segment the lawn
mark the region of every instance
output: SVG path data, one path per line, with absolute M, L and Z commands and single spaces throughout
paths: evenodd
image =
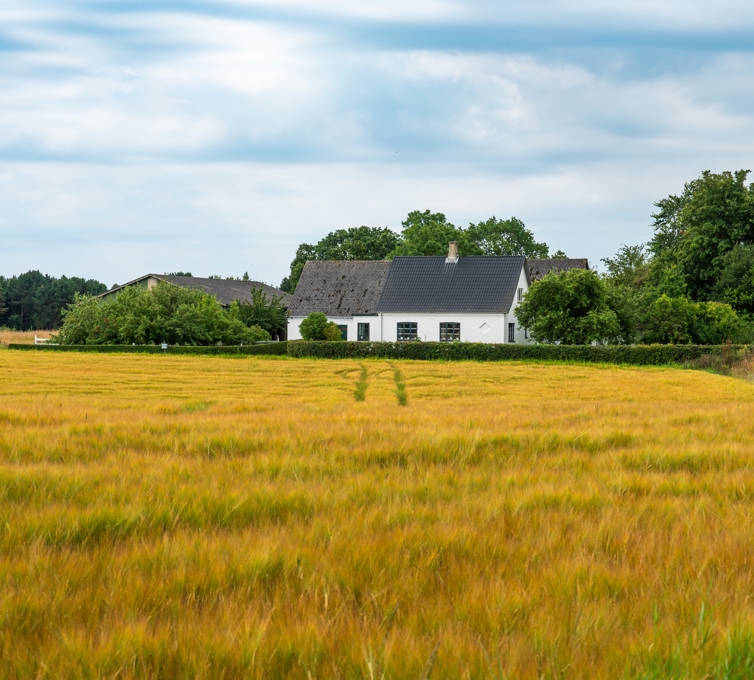
M 753 677 L 754 664 L 754 384 L 697 371 L 522 363 L 445 363 L 33 353 L 0 351 L 0 677 L 515 678 Z

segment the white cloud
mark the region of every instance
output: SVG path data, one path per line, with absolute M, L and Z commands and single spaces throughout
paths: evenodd
M 592 4 L 585 0 L 371 2 L 250 1 L 221 4 L 116 12 L 105 3 L 7 1 L 0 11 L 0 28 L 12 47 L 0 53 L 0 273 L 17 273 L 29 268 L 122 281 L 150 270 L 190 269 L 196 273 L 250 274 L 278 283 L 300 241 L 315 241 L 332 229 L 367 224 L 397 227 L 409 210 L 429 208 L 446 212 L 456 223 L 516 214 L 555 248 L 594 259 L 612 253 L 619 243 L 645 240 L 652 203 L 702 171 L 747 167 L 754 149 L 754 58 L 752 51 L 694 50 L 694 41 L 707 30 L 743 29 L 754 21 L 754 8 L 731 0 L 715 6 L 694 2 Z M 635 47 L 559 49 L 540 46 L 505 48 L 509 33 L 481 48 L 444 47 L 442 32 L 431 50 L 408 30 L 401 44 L 383 48 L 369 31 L 388 38 L 396 25 L 429 32 L 439 25 L 473 31 L 520 24 L 567 37 L 572 27 L 592 33 L 639 30 Z M 640 40 L 663 29 L 687 37 L 688 47 L 643 52 Z

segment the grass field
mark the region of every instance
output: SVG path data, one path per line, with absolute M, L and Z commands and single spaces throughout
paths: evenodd
M 2 351 L 0 366 L 0 677 L 513 678 L 753 677 L 754 664 L 754 386 L 745 381 L 692 371 L 567 365 L 326 361 L 118 355 L 74 355 Z
M 36 335 L 41 338 L 48 338 L 56 331 L 16 331 L 0 330 L 0 348 L 7 348 L 10 343 L 34 344 Z

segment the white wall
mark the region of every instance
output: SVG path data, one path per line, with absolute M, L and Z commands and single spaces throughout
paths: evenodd
M 523 328 L 519 328 L 516 316 L 516 307 L 519 305 L 516 293 L 508 318 L 508 322 L 516 324 L 515 341 L 518 344 L 527 344 L 532 341 L 524 336 L 528 335 Z M 522 267 L 519 279 L 518 288 L 522 288 L 522 294 L 526 293 L 528 289 L 527 277 Z M 508 339 L 507 332 L 506 333 L 506 343 Z
M 349 341 L 357 340 L 357 324 L 361 322 L 370 323 L 370 340 L 377 341 L 381 339 L 379 335 L 379 318 L 374 315 L 367 316 L 347 318 L 339 317 L 327 317 L 329 321 L 333 322 L 340 326 L 346 325 L 348 329 L 347 336 Z M 290 317 L 288 321 L 288 340 L 294 340 L 301 339 L 299 326 L 305 317 Z
M 506 314 L 404 314 L 384 313 L 382 317 L 382 339 L 391 342 L 397 341 L 397 322 L 417 322 L 418 337 L 423 341 L 439 341 L 439 323 L 444 322 L 460 322 L 461 341 L 470 342 L 501 343 L 507 342 L 507 335 Z

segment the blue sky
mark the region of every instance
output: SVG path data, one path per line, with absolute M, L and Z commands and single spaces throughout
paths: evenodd
M 597 262 L 624 244 L 649 238 L 652 204 L 707 169 L 715 171 L 754 167 L 754 3 L 737 0 L 699 1 L 455 0 L 306 1 L 200 0 L 4 0 L 0 14 L 0 274 L 11 275 L 31 269 L 97 278 L 110 285 L 153 271 L 191 270 L 195 275 L 242 275 L 275 284 L 285 275 L 298 243 L 316 241 L 333 229 L 364 225 L 396 228 L 411 209 L 442 211 L 457 225 L 514 214 L 553 248 Z

